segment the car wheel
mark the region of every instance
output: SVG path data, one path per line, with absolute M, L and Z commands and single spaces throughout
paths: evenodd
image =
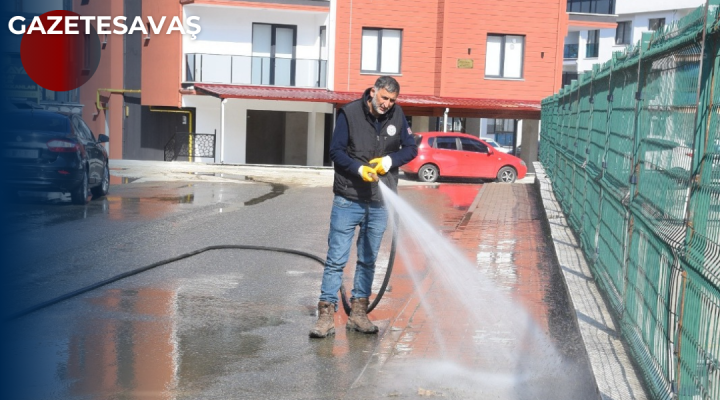
M 420 168 L 418 175 L 419 180 L 423 182 L 435 182 L 439 177 L 439 172 L 438 168 L 434 165 L 430 164 L 426 164 Z
M 87 171 L 83 174 L 83 180 L 80 185 L 71 192 L 71 199 L 73 204 L 82 205 L 86 205 L 88 202 L 88 176 Z
M 514 183 L 517 177 L 517 174 L 514 168 L 506 166 L 499 170 L 497 177 L 497 182 L 508 183 Z
M 104 167 L 103 176 L 100 185 L 97 186 L 91 189 L 92 190 L 93 198 L 99 198 L 107 195 L 109 191 L 109 182 L 110 178 L 109 169 L 106 163 Z

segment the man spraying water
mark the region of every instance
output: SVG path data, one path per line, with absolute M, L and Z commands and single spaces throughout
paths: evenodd
M 382 180 L 391 190 L 397 192 L 398 168 L 412 160 L 417 154 L 417 147 L 401 107 L 395 104 L 400 90 L 399 84 L 393 77 L 383 76 L 378 78 L 373 87 L 366 90 L 361 98 L 350 103 L 339 110 L 330 147 L 330 154 L 335 169 L 333 189 L 335 195 L 331 214 L 327 253 L 318 305 L 318 320 L 308 336 L 315 338 L 323 338 L 335 333 L 334 314 L 337 309 L 338 295 L 342 282 L 343 269 L 347 263 L 356 227 L 360 227 L 357 242 L 357 259 L 351 299 L 351 309 L 346 328 L 369 334 L 378 333 L 378 328 L 367 318 L 367 312 L 378 252 L 387 225 L 388 213 L 382 201 L 378 180 Z

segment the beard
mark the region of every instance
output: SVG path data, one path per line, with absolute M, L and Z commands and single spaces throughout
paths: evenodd
M 371 98 L 371 104 L 373 108 L 378 114 L 383 115 L 389 110 L 383 110 L 377 101 L 377 94 Z

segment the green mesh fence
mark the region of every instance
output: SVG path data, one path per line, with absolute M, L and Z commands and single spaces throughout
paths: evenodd
M 720 20 L 718 16 L 718 0 L 710 0 L 708 5 L 699 8 L 686 17 L 654 33 L 646 33 L 639 43 L 613 55 L 611 60 L 594 68 L 542 102 L 542 128 L 539 157 L 552 183 L 555 195 L 578 238 L 597 281 L 620 320 L 622 332 L 654 398 L 659 399 L 720 399 Z

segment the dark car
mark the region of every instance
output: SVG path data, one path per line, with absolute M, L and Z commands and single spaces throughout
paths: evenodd
M 109 179 L 108 154 L 103 144 L 109 141 L 108 135 L 100 134 L 97 139 L 79 115 L 58 113 L 41 110 L 21 110 L 3 113 L 3 125 L 2 161 L 5 167 L 5 189 L 15 192 L 24 191 L 70 192 L 73 204 L 87 204 L 90 193 L 95 198 L 105 196 L 109 189 Z

